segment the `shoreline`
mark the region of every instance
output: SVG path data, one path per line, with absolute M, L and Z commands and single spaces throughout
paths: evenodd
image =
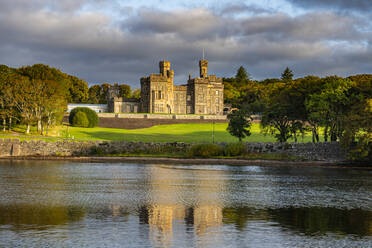
M 229 158 L 179 158 L 157 157 L 108 157 L 96 156 L 88 157 L 66 156 L 65 157 L 59 156 L 22 156 L 12 157 L 8 156 L 6 157 L 0 157 L 0 160 L 13 160 L 22 161 L 26 160 L 61 161 L 69 161 L 93 163 L 97 162 L 126 163 L 164 164 L 180 164 L 189 165 L 194 164 L 201 165 L 205 164 L 214 165 L 229 165 L 252 166 L 273 166 L 314 167 L 341 168 L 366 169 L 372 169 L 372 165 L 352 164 L 347 162 L 327 161 L 302 161 L 280 160 L 249 160 Z

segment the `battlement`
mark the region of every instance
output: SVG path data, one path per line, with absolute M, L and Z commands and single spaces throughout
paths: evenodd
M 174 91 L 187 91 L 187 85 L 184 85 L 180 86 L 174 86 L 174 89 L 173 87 Z

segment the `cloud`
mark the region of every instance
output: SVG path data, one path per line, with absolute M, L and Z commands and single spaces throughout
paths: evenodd
M 198 8 L 186 9 L 164 10 L 144 8 L 132 8 L 128 6 L 119 10 L 129 12 L 123 19 L 93 7 L 108 3 L 102 0 L 58 1 L 33 1 L 32 5 L 27 0 L 9 1 L 0 0 L 1 5 L 0 14 L 0 63 L 16 67 L 23 65 L 38 63 L 45 63 L 82 78 L 91 83 L 110 82 L 125 82 L 139 88 L 139 77 L 158 72 L 158 60 L 170 60 L 175 71 L 175 81 L 180 84 L 185 83 L 189 73 L 196 77 L 198 73 L 198 63 L 204 47 L 210 65 L 209 72 L 222 76 L 232 76 L 240 65 L 244 65 L 254 78 L 261 79 L 280 75 L 286 66 L 290 66 L 297 76 L 309 74 L 326 75 L 336 73 L 343 75 L 368 72 L 372 66 L 371 30 L 363 17 L 352 15 L 344 15 L 324 10 L 293 16 L 288 14 L 261 10 L 253 11 L 250 5 L 225 5 L 219 9 Z M 85 10 L 89 6 L 89 11 Z
M 220 27 L 225 24 L 221 23 L 222 19 L 214 15 L 213 13 L 206 9 L 178 10 L 170 12 L 160 11 L 156 11 L 149 9 L 144 9 L 139 11 L 138 15 L 134 16 L 127 22 L 123 23 L 124 27 L 128 27 L 132 33 L 145 33 L 149 32 L 157 34 L 181 34 L 185 37 L 194 37 L 196 36 L 200 38 L 213 34 L 219 31 Z
M 346 11 L 354 10 L 362 12 L 366 12 L 371 10 L 372 8 L 371 1 L 369 0 L 287 0 L 291 3 L 295 5 L 300 7 L 317 9 L 321 8 L 326 9 L 333 8 Z
M 245 14 L 258 14 L 273 13 L 273 9 L 269 8 L 263 8 L 256 5 L 250 5 L 240 2 L 237 3 L 231 3 L 227 4 L 221 9 L 217 11 L 220 15 L 226 15 Z
M 357 30 L 358 20 L 348 16 L 343 16 L 330 12 L 318 12 L 314 13 L 309 13 L 294 17 L 291 17 L 282 13 L 265 16 L 254 17 L 248 18 L 242 22 L 245 35 L 266 34 L 267 37 L 275 40 L 281 39 L 293 40 L 295 39 L 312 41 L 327 40 L 351 40 L 360 39 L 362 34 Z

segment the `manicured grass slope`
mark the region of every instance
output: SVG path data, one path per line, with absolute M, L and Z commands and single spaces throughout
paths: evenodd
M 129 130 L 123 129 L 102 128 L 98 127 L 94 128 L 86 128 L 70 127 L 68 128 L 70 136 L 72 136 L 76 139 L 110 140 L 111 141 L 130 141 L 153 142 L 184 142 L 188 143 L 197 142 L 212 142 L 212 131 L 213 127 L 212 124 L 199 124 L 178 124 L 154 126 L 149 128 Z M 214 125 L 215 142 L 237 142 L 238 140 L 229 134 L 226 130 L 228 123 L 218 123 Z M 251 131 L 252 135 L 244 140 L 247 142 L 275 142 L 275 139 L 269 135 L 264 135 L 260 132 L 261 130 L 259 124 L 255 123 L 252 126 Z M 311 135 L 307 135 L 302 139 L 297 140 L 300 142 L 311 142 Z M 66 130 L 67 126 L 62 128 Z M 290 143 L 293 140 L 289 140 Z

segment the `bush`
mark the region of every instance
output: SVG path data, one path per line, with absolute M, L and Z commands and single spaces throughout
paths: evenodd
M 206 158 L 221 155 L 223 154 L 223 152 L 222 148 L 215 144 L 198 144 L 191 146 L 189 152 L 189 156 L 196 157 L 201 157 Z
M 224 155 L 227 156 L 240 156 L 246 153 L 246 147 L 244 143 L 229 143 L 231 144 L 227 144 L 224 148 Z
M 104 155 L 104 151 L 103 148 L 99 147 L 92 147 L 91 151 L 90 152 L 91 155 Z
M 72 125 L 76 127 L 88 127 L 89 125 L 89 121 L 86 114 L 83 112 L 80 111 L 76 113 L 73 118 Z
M 76 107 L 78 108 L 74 108 L 70 113 L 69 118 L 69 122 L 72 126 L 73 124 L 73 120 L 75 115 L 79 112 L 83 112 L 85 113 L 89 123 L 87 127 L 92 128 L 98 125 L 98 116 L 96 112 L 89 108 L 85 107 Z

